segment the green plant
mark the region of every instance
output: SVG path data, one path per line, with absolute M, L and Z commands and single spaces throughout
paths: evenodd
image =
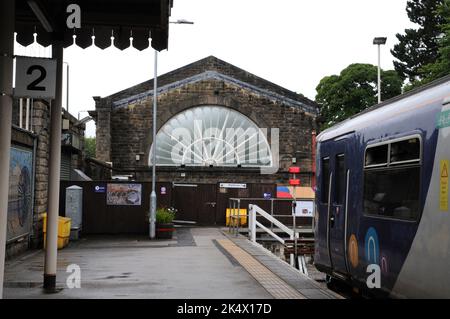
M 96 157 L 96 138 L 94 137 L 86 137 L 84 142 L 84 146 L 86 154 L 87 157 L 94 158 Z
M 158 208 L 156 211 L 156 222 L 159 223 L 172 223 L 172 222 L 175 217 L 175 211 L 165 208 Z

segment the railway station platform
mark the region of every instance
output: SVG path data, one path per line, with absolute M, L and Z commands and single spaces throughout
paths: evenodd
M 250 242 L 242 236 L 238 237 L 228 235 L 226 229 L 212 228 L 192 228 L 182 227 L 177 229 L 172 240 L 159 240 L 151 241 L 144 237 L 134 237 L 108 236 L 83 238 L 58 252 L 57 293 L 48 294 L 43 291 L 42 286 L 44 251 L 40 250 L 30 252 L 6 263 L 4 290 L 4 297 L 12 299 L 17 298 L 96 298 L 201 299 L 332 299 L 341 297 L 299 272 L 263 248 Z M 73 265 L 80 266 L 80 288 L 69 288 L 67 281 L 73 273 L 67 271 Z
M 229 235 L 224 231 L 227 240 L 219 242 L 233 257 L 237 259 L 240 264 L 276 299 L 290 299 L 341 299 L 342 297 L 309 277 L 303 274 L 283 261 L 261 246 L 257 244 L 256 245 L 249 241 L 246 237 L 242 236 L 235 237 L 234 235 Z

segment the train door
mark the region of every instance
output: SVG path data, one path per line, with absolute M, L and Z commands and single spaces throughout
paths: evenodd
M 348 139 L 340 139 L 342 140 L 326 142 L 321 145 L 321 155 L 323 163 L 322 179 L 326 179 L 326 182 L 322 184 L 326 189 L 321 190 L 322 197 L 327 197 L 323 200 L 326 204 L 322 206 L 322 216 L 326 216 L 327 220 L 327 247 L 329 259 L 329 265 L 335 275 L 343 274 L 347 273 L 345 241 L 346 234 L 347 212 L 346 208 L 348 195 L 349 169 Z

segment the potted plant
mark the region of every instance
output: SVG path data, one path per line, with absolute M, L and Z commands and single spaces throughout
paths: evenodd
M 176 210 L 173 208 L 158 208 L 156 212 L 156 238 L 161 239 L 171 239 L 173 235 L 174 227 L 173 220 L 175 217 Z

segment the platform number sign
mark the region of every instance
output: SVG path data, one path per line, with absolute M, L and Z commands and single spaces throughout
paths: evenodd
M 16 57 L 16 77 L 14 93 L 15 97 L 34 98 L 44 98 L 51 99 L 55 98 L 56 70 L 56 60 L 47 58 Z

